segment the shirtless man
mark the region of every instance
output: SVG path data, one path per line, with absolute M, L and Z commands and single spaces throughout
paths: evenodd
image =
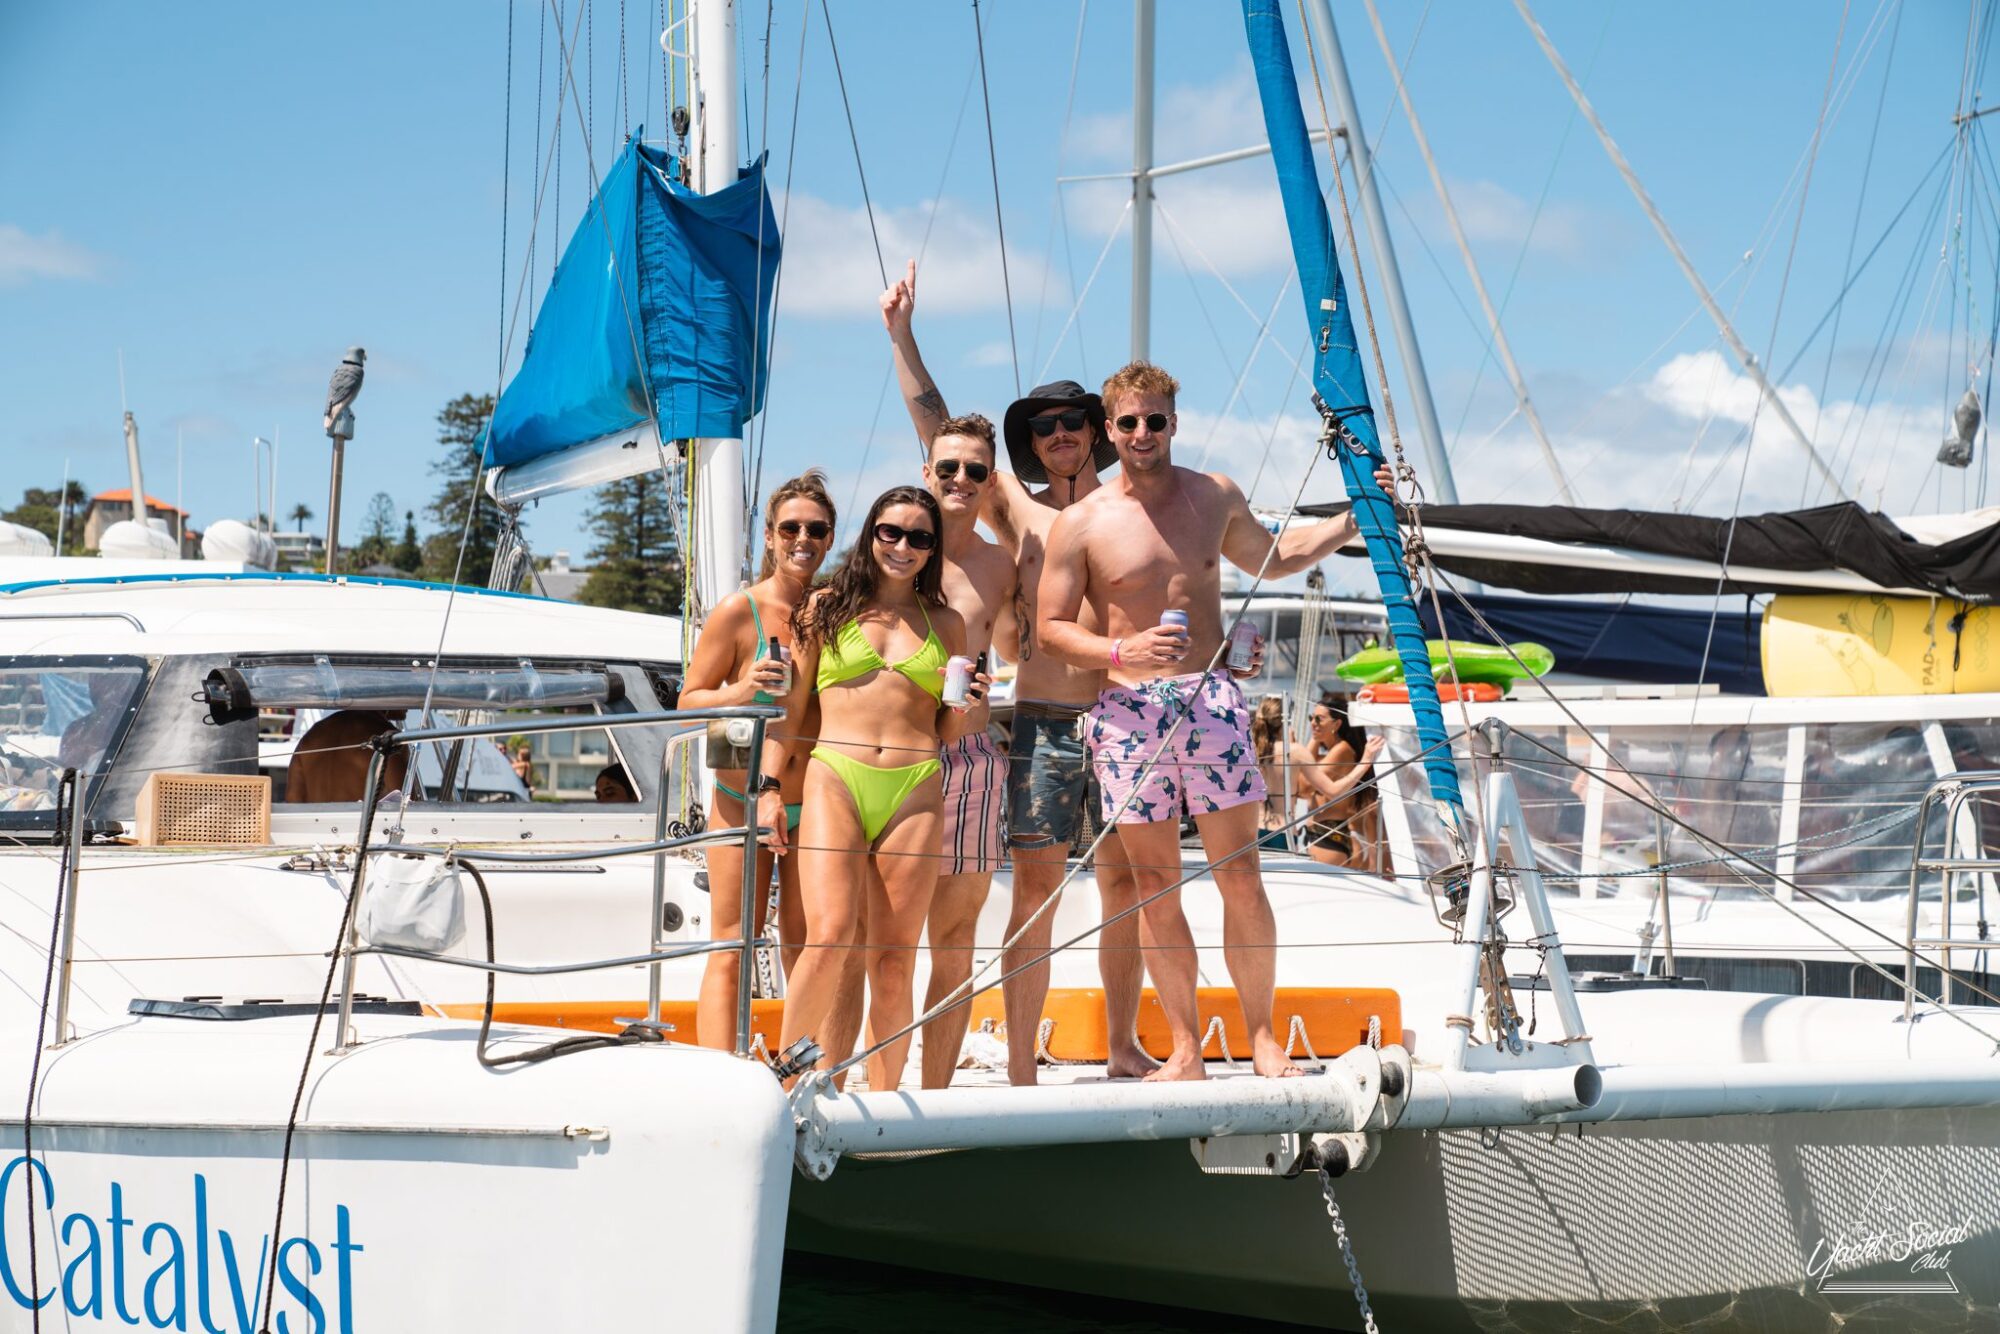
M 1038 387 L 1004 414 L 1004 433 L 1014 472 L 995 472 L 982 497 L 981 514 L 1018 567 L 1015 712 L 1008 758 L 1008 834 L 1014 869 L 1009 938 L 1055 894 L 1078 831 L 1090 777 L 1077 722 L 1104 684 L 1102 671 L 1079 670 L 1036 650 L 1034 606 L 1047 535 L 1058 513 L 1100 488 L 1099 471 L 1115 462 L 1098 398 L 1070 380 Z M 1136 913 L 1103 930 L 1099 966 L 1106 994 L 1109 1073 L 1114 1077 L 1136 1077 L 1157 1068 L 1136 1041 L 1136 1015 L 1144 976 Z M 1050 908 L 1003 957 L 1009 1053 L 1009 1079 L 1016 1084 L 1035 1084 L 1037 1033 L 1048 986 L 1049 966 L 1021 967 L 1050 948 L 1054 911 Z M 882 295 L 881 306 L 902 394 L 920 440 L 929 444 L 949 415 L 942 397 L 924 366 L 911 330 L 917 269 L 912 261 L 904 278 Z M 1097 846 L 1095 871 L 1106 917 L 1136 903 L 1136 890 L 1116 833 Z M 1048 483 L 1032 494 L 1023 483 Z
M 938 1005 L 971 976 L 976 920 L 990 890 L 992 876 L 1003 861 L 1003 801 L 1006 790 L 1005 758 L 988 735 L 989 706 L 982 699 L 961 738 L 943 747 L 943 859 L 927 922 L 931 964 L 925 1009 Z M 942 514 L 943 589 L 947 602 L 965 620 L 967 657 L 986 658 L 995 643 L 1018 643 L 1016 565 L 1006 552 L 977 533 L 976 526 L 986 494 L 993 489 L 997 458 L 994 426 L 985 416 L 975 414 L 944 419 L 930 440 L 922 475 Z M 957 1065 L 970 1015 L 969 1006 L 958 1005 L 924 1026 L 922 1046 L 922 1087 L 946 1088 Z
M 1249 733 L 1250 711 L 1233 677 L 1219 667 L 1226 631 L 1220 589 L 1220 557 L 1267 579 L 1305 570 L 1356 534 L 1348 514 L 1272 536 L 1252 513 L 1241 490 L 1227 476 L 1176 467 L 1170 457 L 1178 383 L 1159 367 L 1135 361 L 1106 380 L 1101 396 L 1122 469 L 1119 476 L 1056 518 L 1039 591 L 1038 638 L 1047 652 L 1087 671 L 1107 670 L 1109 682 L 1089 716 L 1090 743 L 1107 822 L 1116 821 L 1138 882 L 1147 930 L 1146 961 L 1168 1020 L 1174 1052 L 1151 1079 L 1204 1079 L 1197 1014 L 1197 956 L 1178 892 L 1162 893 L 1178 878 L 1180 817 L 1192 813 L 1223 902 L 1226 961 L 1251 1033 L 1253 1067 L 1266 1077 L 1300 1074 L 1272 1032 L 1276 927 L 1254 851 L 1230 857 L 1255 843 L 1265 789 Z M 1169 608 L 1187 613 L 1188 629 L 1160 624 Z M 1091 607 L 1104 633 L 1084 618 Z

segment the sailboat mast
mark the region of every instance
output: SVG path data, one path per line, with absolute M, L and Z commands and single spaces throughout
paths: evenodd
M 1431 473 L 1426 484 L 1441 503 L 1456 504 L 1458 497 L 1423 359 L 1401 280 L 1401 274 L 1374 175 L 1365 127 L 1358 111 L 1328 0 L 1316 0 L 1308 8 L 1318 41 L 1326 53 L 1326 71 L 1335 102 L 1334 110 L 1345 129 L 1350 160 L 1354 167 L 1367 230 L 1376 259 L 1390 321 L 1409 384 L 1414 414 Z
M 690 80 L 692 183 L 702 194 L 713 194 L 737 182 L 741 148 L 737 110 L 739 98 L 736 0 L 690 0 L 693 38 Z M 697 438 L 693 443 L 696 518 L 692 525 L 694 588 L 700 608 L 709 608 L 743 585 L 747 499 L 744 478 L 744 442 L 739 438 Z
M 1130 335 L 1132 360 L 1140 361 L 1149 359 L 1152 258 L 1155 49 L 1155 0 L 1134 0 L 1134 54 L 1132 208 L 1132 266 Z
M 123 426 L 132 495 L 133 517 L 143 529 L 149 527 L 149 514 L 143 480 L 138 431 L 134 414 L 127 409 L 124 413 Z

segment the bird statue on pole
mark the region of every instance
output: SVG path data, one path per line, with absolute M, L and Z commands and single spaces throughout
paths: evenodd
M 323 424 L 329 437 L 352 438 L 352 417 L 348 409 L 362 387 L 366 354 L 362 347 L 350 347 L 331 376 Z

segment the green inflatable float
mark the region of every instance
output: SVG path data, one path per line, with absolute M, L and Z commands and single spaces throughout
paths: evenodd
M 1451 679 L 1451 665 L 1455 661 L 1458 680 L 1467 683 L 1488 683 L 1508 689 L 1516 680 L 1542 676 L 1554 667 L 1554 655 L 1547 647 L 1531 642 L 1498 645 L 1434 639 L 1426 641 L 1433 675 L 1440 683 Z M 1364 686 L 1403 681 L 1403 665 L 1393 649 L 1373 643 L 1336 666 L 1338 676 Z

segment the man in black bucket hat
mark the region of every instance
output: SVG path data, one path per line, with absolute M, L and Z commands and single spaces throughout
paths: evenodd
M 1013 902 L 1008 934 L 1011 939 L 1032 916 L 1035 920 L 1003 959 L 1011 1083 L 1036 1083 L 1038 1029 L 1048 988 L 1049 966 L 1021 967 L 1050 948 L 1054 909 L 1039 913 L 1060 886 L 1071 850 L 1089 844 L 1082 812 L 1097 804 L 1078 721 L 1103 689 L 1104 673 L 1077 669 L 1036 650 L 1033 637 L 1036 592 L 1050 529 L 1058 513 L 1097 490 L 1101 471 L 1116 462 L 1099 396 L 1066 379 L 1038 387 L 1006 409 L 1002 432 L 1015 471 L 995 474 L 980 513 L 1018 565 L 1017 618 L 1021 631 L 1016 661 L 1013 732 L 1008 754 L 1007 829 L 1013 867 Z M 1136 912 L 1104 928 L 1099 958 L 1107 1006 L 1108 1070 L 1113 1077 L 1141 1077 L 1158 1067 L 1137 1043 L 1136 1018 L 1143 978 Z M 883 293 L 880 304 L 906 409 L 926 451 L 949 413 L 920 356 L 912 330 L 917 267 L 911 260 L 904 278 Z M 1116 834 L 1107 832 L 1094 854 L 1096 878 L 1107 918 L 1136 903 L 1136 884 Z

